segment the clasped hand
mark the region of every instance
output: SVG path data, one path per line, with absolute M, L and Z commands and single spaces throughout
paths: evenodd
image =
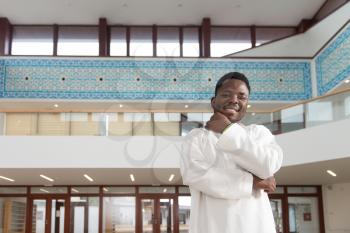
M 215 112 L 211 117 L 209 121 L 206 123 L 205 128 L 209 130 L 213 131 L 217 133 L 222 133 L 225 128 L 229 125 L 231 124 L 230 120 L 223 114 L 219 112 Z
M 254 175 L 253 176 L 253 188 L 256 189 L 262 189 L 266 192 L 269 193 L 273 193 L 276 189 L 276 182 L 274 177 L 273 176 L 266 179 L 261 179 L 258 177 Z

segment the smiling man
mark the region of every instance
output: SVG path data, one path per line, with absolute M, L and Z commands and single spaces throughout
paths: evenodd
M 268 129 L 260 125 L 254 125 L 246 126 L 240 123 L 246 112 L 250 90 L 249 80 L 242 74 L 237 72 L 231 72 L 220 78 L 215 87 L 215 95 L 210 102 L 214 113 L 204 128 L 192 130 L 186 137 L 183 145 L 180 165 L 183 183 L 189 185 L 192 197 L 191 202 L 190 233 L 271 233 L 276 232 L 273 216 L 267 193 L 275 191 L 276 185 L 273 175 L 278 171 L 282 163 L 282 151 L 275 141 L 274 137 Z

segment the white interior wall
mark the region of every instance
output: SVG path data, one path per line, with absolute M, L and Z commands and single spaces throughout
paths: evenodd
M 277 135 L 276 139 L 283 149 L 284 153 L 284 158 L 283 165 L 286 166 L 315 162 L 347 157 L 350 156 L 349 140 L 350 124 L 350 118 L 346 119 L 304 129 Z
M 112 137 L 96 136 L 13 136 L 0 136 L 0 146 L 1 150 L 0 163 L 0 168 L 36 168 L 40 167 L 49 168 L 143 168 L 179 168 L 179 150 L 182 137 L 164 137 L 142 136 L 120 137 L 116 136 Z
M 350 183 L 343 183 L 341 184 L 326 185 L 322 187 L 323 191 L 324 216 L 326 233 L 350 233 L 350 223 L 349 219 L 350 201 Z
M 315 55 L 318 50 L 332 38 L 332 36 L 348 22 L 350 18 L 350 2 L 339 9 L 315 25 L 304 33 L 300 34 L 269 44 L 239 53 L 232 55 L 231 57 L 243 56 L 246 57 L 311 57 Z

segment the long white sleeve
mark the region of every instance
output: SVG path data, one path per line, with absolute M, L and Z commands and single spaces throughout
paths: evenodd
M 217 143 L 217 148 L 231 155 L 233 160 L 241 167 L 263 179 L 270 177 L 280 169 L 282 162 L 283 155 L 282 150 L 276 142 L 274 137 L 266 127 L 259 125 L 252 126 L 254 131 L 250 134 L 239 124 L 233 124 L 221 135 Z
M 209 156 L 207 151 L 202 151 L 207 141 L 203 139 L 203 131 L 196 129 L 186 136 L 182 149 L 180 166 L 183 182 L 185 184 L 208 195 L 218 198 L 233 199 L 238 199 L 244 197 L 252 196 L 253 177 L 251 173 L 238 169 L 223 168 L 215 166 L 217 161 Z

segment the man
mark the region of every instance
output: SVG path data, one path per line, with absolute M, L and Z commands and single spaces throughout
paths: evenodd
M 242 74 L 237 72 L 225 74 L 217 83 L 215 89 L 215 95 L 210 102 L 214 113 L 204 128 L 192 130 L 186 137 L 183 145 L 181 159 L 181 172 L 184 184 L 189 185 L 192 197 L 190 227 L 190 233 L 272 233 L 276 232 L 273 216 L 267 193 L 275 191 L 276 185 L 273 176 L 280 168 L 282 161 L 282 150 L 276 143 L 274 137 L 266 127 L 259 125 L 244 126 L 240 121 L 246 112 L 250 90 L 249 80 Z

